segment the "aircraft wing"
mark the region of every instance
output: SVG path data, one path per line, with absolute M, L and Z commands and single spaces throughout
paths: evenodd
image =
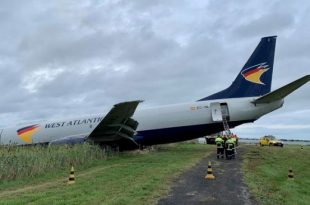
M 305 76 L 298 79 L 278 89 L 263 96 L 253 101 L 254 104 L 270 103 L 271 102 L 282 99 L 300 87 L 309 81 L 310 81 L 310 75 L 305 75 Z
M 135 111 L 138 105 L 141 101 L 131 101 L 129 102 L 124 102 L 114 105 L 112 109 L 109 112 L 104 118 L 90 134 L 88 138 L 96 143 L 105 142 L 110 142 L 119 140 L 125 138 L 133 141 L 133 136 L 138 126 L 138 122 L 131 118 Z

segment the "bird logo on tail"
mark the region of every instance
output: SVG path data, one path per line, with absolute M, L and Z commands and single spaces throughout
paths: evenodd
M 261 76 L 267 71 L 269 70 L 268 65 L 265 63 L 260 63 L 262 64 L 258 64 L 245 69 L 241 72 L 241 74 L 244 78 L 246 80 L 250 82 L 258 84 L 264 85 L 266 84 L 261 81 Z

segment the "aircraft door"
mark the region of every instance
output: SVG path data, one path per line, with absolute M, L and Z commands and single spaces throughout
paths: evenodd
M 227 103 L 222 103 L 220 104 L 222 116 L 223 119 L 223 117 L 226 118 L 226 119 L 228 122 L 230 117 L 229 116 L 229 112 L 228 108 Z
M 211 110 L 211 114 L 213 122 L 221 122 L 223 121 L 221 108 L 221 104 L 219 103 L 211 103 L 210 106 Z

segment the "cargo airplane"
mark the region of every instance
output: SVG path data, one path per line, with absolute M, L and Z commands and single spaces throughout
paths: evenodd
M 96 144 L 112 146 L 116 146 L 122 149 L 134 148 L 151 145 L 183 141 L 197 138 L 219 132 L 224 130 L 223 121 L 225 117 L 230 128 L 246 123 L 254 122 L 262 116 L 279 108 L 283 105 L 286 96 L 310 80 L 310 75 L 304 76 L 286 85 L 271 92 L 271 87 L 276 39 L 276 36 L 269 36 L 261 39 L 260 42 L 233 82 L 228 88 L 199 100 L 187 103 L 177 104 L 144 109 L 137 108 L 141 101 L 136 101 L 122 102 L 113 106 L 113 108 L 105 115 L 101 114 L 71 119 L 52 121 L 47 121 L 20 126 L 7 128 L 0 130 L 0 144 L 3 145 L 15 144 L 19 145 L 38 144 L 71 144 L 90 141 Z

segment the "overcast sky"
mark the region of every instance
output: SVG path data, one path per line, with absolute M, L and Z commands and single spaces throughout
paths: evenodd
M 124 0 L 114 1 L 38 1 L 2 0 L 0 4 L 0 68 L 1 72 L 0 89 L 1 94 L 0 105 L 0 126 L 2 127 L 21 122 L 42 119 L 51 119 L 107 112 L 116 102 L 139 99 L 144 100 L 143 107 L 194 101 L 226 88 L 230 85 L 262 37 L 269 35 L 278 35 L 272 89 L 275 89 L 300 77 L 310 73 L 310 1 L 250 1 L 246 0 L 234 1 L 214 0 L 210 1 L 194 0 L 140 0 L 128 1 Z M 261 118 L 253 124 L 243 125 L 233 131 L 242 137 L 257 137 L 267 134 L 272 134 L 282 138 L 310 139 L 310 82 L 285 99 L 284 107 Z

